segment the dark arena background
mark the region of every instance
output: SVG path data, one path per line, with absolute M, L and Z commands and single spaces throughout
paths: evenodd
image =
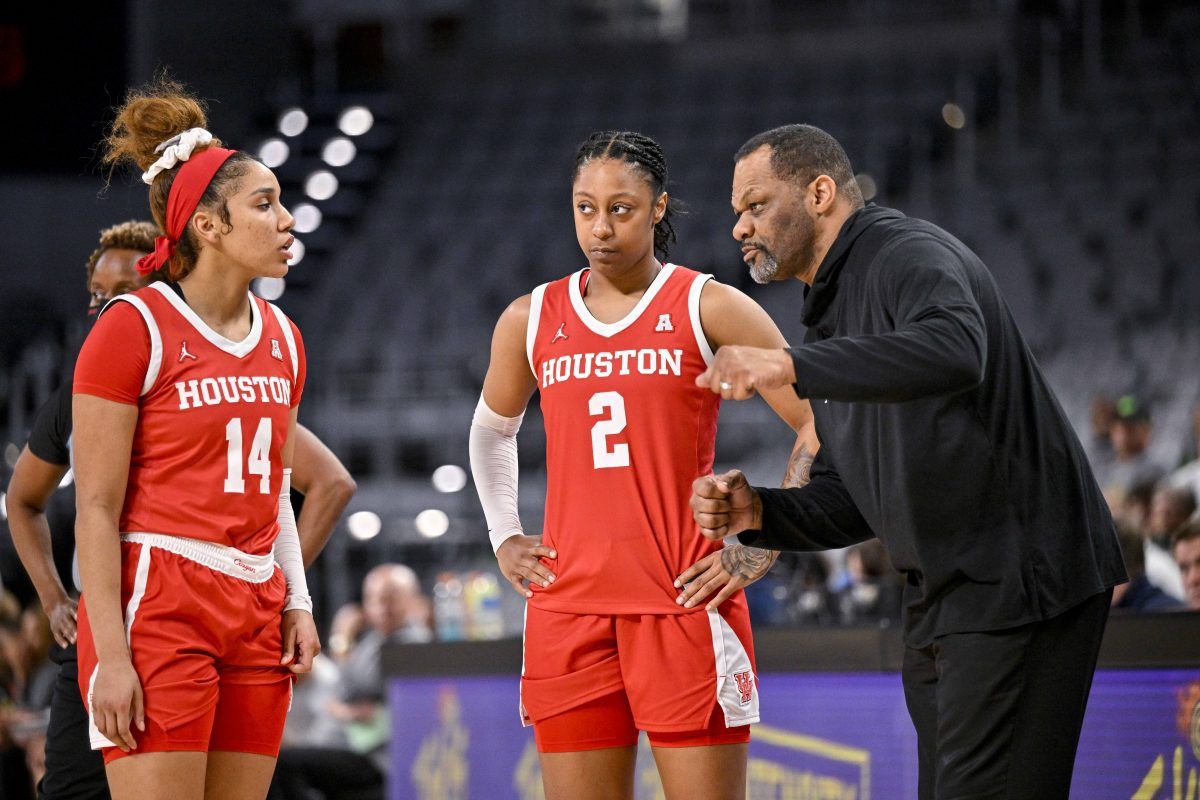
M 826 129 L 845 145 L 866 199 L 942 225 L 982 256 L 1089 454 L 1111 507 L 1140 541 L 1150 580 L 1181 601 L 1171 613 L 1113 611 L 1084 727 L 1072 798 L 1195 798 L 1200 765 L 1200 602 L 1189 603 L 1168 542 L 1195 511 L 1200 467 L 1200 4 L 1178 0 L 215 0 L 132 0 L 74 6 L 9 2 L 0 14 L 0 586 L 0 798 L 32 798 L 45 734 L 48 627 L 8 534 L 3 494 L 38 410 L 68 377 L 88 323 L 84 265 L 102 227 L 148 215 L 145 186 L 130 172 L 103 167 L 99 142 L 125 92 L 164 69 L 209 100 L 209 126 L 230 146 L 254 152 L 278 175 L 299 243 L 287 278 L 259 280 L 254 291 L 280 305 L 305 334 L 309 375 L 300 417 L 345 463 L 358 488 L 309 578 L 326 657 L 298 689 L 283 748 L 364 753 L 387 776 L 385 785 L 272 788 L 279 798 L 541 798 L 534 738 L 516 716 L 523 601 L 500 576 L 468 469 L 468 433 L 498 316 L 512 299 L 587 264 L 572 234 L 569 172 L 577 144 L 598 128 L 640 130 L 662 143 L 670 167 L 669 193 L 685 205 L 671 259 L 745 290 L 769 312 L 790 341 L 801 341 L 801 284 L 754 285 L 730 236 L 733 152 L 755 132 L 801 121 Z M 828 555 L 789 554 L 747 591 L 756 633 L 764 712 L 750 745 L 750 798 L 916 799 L 916 743 L 899 682 L 899 580 L 877 541 Z M 758 484 L 779 484 L 793 437 L 760 400 L 722 406 L 716 470 L 739 466 Z M 526 531 L 540 531 L 545 495 L 545 437 L 535 398 L 520 433 L 520 512 Z M 367 572 L 386 563 L 411 567 L 417 580 L 395 580 L 390 622 L 373 628 L 358 610 Z M 64 582 L 71 586 L 74 495 L 69 472 L 47 511 Z M 386 683 L 386 699 L 349 720 L 342 682 L 368 660 Z M 662 797 L 648 747 L 638 755 L 638 798 Z

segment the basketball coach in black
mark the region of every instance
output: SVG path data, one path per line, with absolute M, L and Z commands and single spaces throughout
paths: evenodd
M 733 231 L 756 282 L 797 278 L 806 284 L 801 315 L 807 329 L 804 344 L 785 351 L 723 346 L 698 382 L 733 400 L 788 383 L 812 403 L 820 444 L 807 486 L 785 489 L 752 488 L 739 471 L 697 479 L 692 510 L 703 534 L 714 540 L 736 533 L 741 544 L 772 550 L 819 550 L 846 546 L 878 536 L 896 567 L 906 575 L 903 686 L 918 738 L 920 798 L 1067 799 L 1083 717 L 1114 586 L 1127 580 L 1113 524 L 1084 452 L 982 261 L 947 231 L 892 210 L 864 204 L 847 156 L 837 140 L 811 125 L 791 125 L 754 136 L 736 154 L 732 201 L 738 221 Z

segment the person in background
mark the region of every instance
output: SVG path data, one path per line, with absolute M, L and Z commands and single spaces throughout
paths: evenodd
M 1157 461 L 1149 449 L 1153 434 L 1150 408 L 1144 400 L 1130 393 L 1121 397 L 1116 401 L 1114 418 L 1111 429 L 1113 460 L 1099 466 L 1096 475 L 1097 481 L 1112 505 L 1120 502 L 1131 489 L 1136 486 L 1156 483 L 1166 473 L 1166 467 Z
M 1200 610 L 1200 521 L 1192 521 L 1176 532 L 1172 542 L 1172 553 L 1183 577 L 1187 607 L 1192 610 Z
M 387 644 L 425 643 L 433 640 L 429 622 L 429 605 L 414 571 L 403 564 L 389 563 L 374 567 L 364 579 L 362 613 L 365 630 L 336 666 L 339 675 L 336 696 L 328 699 L 322 710 L 325 718 L 303 746 L 289 746 L 281 750 L 278 767 L 269 796 L 270 800 L 301 800 L 315 795 L 329 800 L 381 798 L 388 765 L 386 747 L 391 731 L 380 655 Z M 341 634 L 346 640 L 353 636 L 354 613 L 339 613 L 348 629 Z M 324 666 L 318 677 L 329 671 Z
M 1200 501 L 1200 402 L 1193 408 L 1191 438 L 1185 451 L 1187 460 L 1168 477 L 1172 486 L 1189 487 L 1195 497 Z
M 1101 393 L 1094 397 L 1090 407 L 1088 436 L 1081 438 L 1089 462 L 1097 472 L 1111 468 L 1114 457 L 1112 445 L 1111 433 L 1116 412 L 1115 402 L 1111 396 Z
M 892 566 L 884 546 L 877 538 L 849 547 L 846 554 L 846 569 L 849 580 L 848 585 L 838 592 L 835 602 L 841 622 L 846 625 L 882 621 L 899 622 L 901 618 L 903 578 Z
M 1197 499 L 1190 487 L 1173 485 L 1168 481 L 1163 481 L 1158 485 L 1151 500 L 1149 514 L 1145 531 L 1148 539 L 1163 549 L 1168 548 L 1174 533 L 1180 528 L 1197 512 Z
M 1127 572 L 1130 578 L 1129 582 L 1117 586 L 1113 589 L 1112 610 L 1135 611 L 1164 611 L 1180 609 L 1183 605 L 1180 601 L 1153 584 L 1147 576 L 1143 538 L 1137 528 L 1124 520 L 1117 520 L 1117 532 Z

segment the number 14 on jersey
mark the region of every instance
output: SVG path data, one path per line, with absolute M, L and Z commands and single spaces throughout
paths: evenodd
M 252 475 L 260 475 L 259 492 L 263 494 L 270 494 L 270 447 L 272 436 L 272 426 L 270 417 L 264 417 L 259 420 L 245 465 L 245 471 Z M 241 418 L 231 418 L 226 427 L 226 439 L 228 444 L 227 457 L 228 469 L 223 488 L 226 493 L 245 494 L 246 488 L 243 473 L 243 435 Z

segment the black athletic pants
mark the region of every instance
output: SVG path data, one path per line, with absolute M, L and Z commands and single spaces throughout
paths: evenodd
M 1082 723 L 1111 599 L 1111 590 L 1099 594 L 1053 618 L 1008 630 L 939 636 L 928 648 L 906 648 L 903 671 L 906 702 L 917 732 L 919 763 L 919 798 L 925 800 L 1067 800 Z
M 39 800 L 110 800 L 102 754 L 90 748 L 88 732 L 88 717 L 81 698 L 77 682 L 78 665 L 75 645 L 61 650 L 56 648 L 52 657 L 60 666 L 52 697 L 50 718 L 46 738 L 46 773 L 38 787 Z

